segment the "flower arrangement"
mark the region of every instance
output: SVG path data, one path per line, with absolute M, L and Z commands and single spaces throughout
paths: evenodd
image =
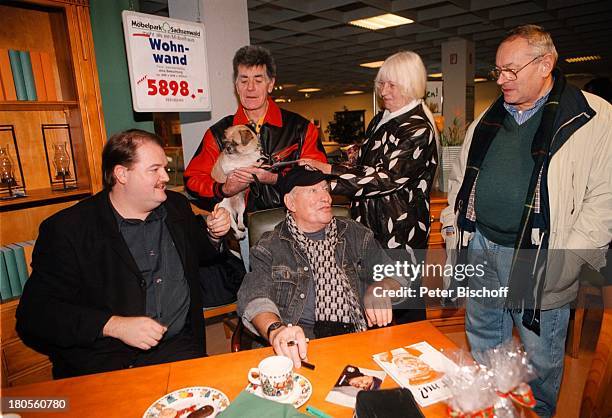
M 465 136 L 465 128 L 461 122 L 460 116 L 455 116 L 451 124 L 444 129 L 441 130 L 440 142 L 443 147 L 452 146 L 458 146 L 462 144 Z M 443 120 L 442 123 L 443 126 Z

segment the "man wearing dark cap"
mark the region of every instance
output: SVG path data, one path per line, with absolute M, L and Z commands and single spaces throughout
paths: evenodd
M 246 275 L 238 295 L 238 311 L 246 327 L 269 340 L 276 353 L 292 358 L 296 367 L 300 367 L 300 360 L 306 358 L 306 338 L 322 337 L 366 330 L 369 325 L 386 326 L 392 319 L 391 301 L 381 290 L 396 290 L 407 283 L 388 278 L 373 282 L 373 266 L 391 263 L 369 229 L 351 219 L 333 217 L 327 175 L 301 166 L 292 169 L 280 179 L 277 185 L 287 209 L 286 219 L 277 225 L 273 231 L 264 234 L 260 240 L 251 250 L 251 272 Z

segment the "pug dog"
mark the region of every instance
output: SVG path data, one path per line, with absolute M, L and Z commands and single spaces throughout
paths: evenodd
M 238 168 L 257 165 L 264 159 L 263 155 L 261 151 L 261 146 L 258 137 L 250 128 L 245 125 L 230 126 L 225 132 L 223 140 L 223 149 L 212 170 L 211 175 L 216 182 L 225 183 L 230 172 Z M 225 208 L 229 211 L 231 219 L 231 227 L 234 232 L 236 238 L 239 240 L 243 239 L 246 235 L 243 217 L 246 206 L 246 190 L 224 200 L 218 205 Z

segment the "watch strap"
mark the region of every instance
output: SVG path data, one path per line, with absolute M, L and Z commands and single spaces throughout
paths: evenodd
M 270 337 L 270 333 L 275 330 L 281 328 L 282 326 L 286 326 L 286 324 L 280 321 L 275 321 L 270 324 L 267 329 L 267 338 L 269 342 Z

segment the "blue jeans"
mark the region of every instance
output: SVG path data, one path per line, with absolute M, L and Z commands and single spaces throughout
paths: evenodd
M 505 309 L 502 303 L 495 303 L 490 300 L 468 298 L 466 305 L 466 332 L 473 356 L 477 361 L 482 362 L 482 352 L 494 347 L 512 338 L 512 328 L 516 326 L 522 342 L 538 375 L 530 384 L 535 396 L 537 403 L 534 409 L 540 416 L 548 417 L 554 415 L 563 371 L 564 351 L 570 312 L 569 304 L 555 309 L 541 311 L 541 331 L 539 336 L 522 325 L 522 314 Z M 484 288 L 495 289 L 507 286 L 514 249 L 496 244 L 486 238 L 478 230 L 470 243 L 468 255 L 469 261 L 472 265 L 480 264 L 484 265 L 484 275 L 470 277 L 469 286 L 471 290 Z

